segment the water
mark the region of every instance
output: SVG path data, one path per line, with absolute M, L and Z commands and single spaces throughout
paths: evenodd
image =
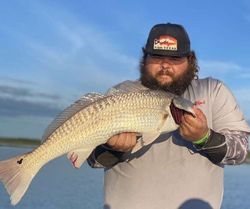
M 2 185 L 0 185 L 0 209 L 102 209 L 102 201 L 103 169 L 92 169 L 85 165 L 78 169 L 74 169 L 67 160 L 66 156 L 63 156 L 50 162 L 43 167 L 33 180 L 23 199 L 15 206 L 10 205 L 9 197 Z M 6 148 L 0 147 L 0 159 L 6 159 L 9 157 L 29 151 L 29 149 L 18 148 L 20 149 L 12 148 Z
M 243 164 L 245 165 L 233 166 L 226 166 L 225 169 L 225 178 L 224 183 L 225 187 L 224 196 L 222 207 L 222 209 L 249 209 L 250 207 L 250 201 L 249 197 L 250 191 L 250 165 L 247 165 Z
M 68 162 L 65 156 L 64 156 L 49 163 L 44 167 L 42 169 L 33 180 L 27 192 L 19 204 L 15 206 L 10 206 L 9 197 L 1 184 L 0 187 L 0 209 L 78 209 L 102 209 L 102 199 L 103 195 L 102 191 L 103 181 L 103 169 L 92 169 L 85 165 L 79 169 L 73 169 L 71 165 Z M 236 209 L 234 208 L 246 209 L 250 209 L 250 202 L 249 198 L 250 190 L 250 166 L 246 165 L 239 166 L 227 166 L 225 169 L 225 191 L 222 209 Z M 5 159 L 30 150 L 28 149 L 6 148 L 2 147 L 0 149 L 0 160 Z

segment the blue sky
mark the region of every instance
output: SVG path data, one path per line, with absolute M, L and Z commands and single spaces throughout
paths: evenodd
M 250 4 L 248 0 L 237 1 L 230 0 L 212 1 L 171 1 L 161 0 L 156 2 L 147 0 L 129 1 L 120 1 L 60 0 L 28 0 L 24 1 L 12 0 L 2 0 L 0 6 L 0 136 L 12 136 L 41 138 L 44 130 L 51 120 L 63 109 L 82 95 L 88 92 L 104 92 L 113 85 L 124 80 L 138 78 L 138 61 L 141 55 L 141 48 L 145 43 L 150 28 L 155 24 L 168 22 L 184 24 L 190 36 L 192 47 L 196 52 L 199 60 L 200 70 L 200 77 L 212 76 L 224 81 L 234 94 L 246 118 L 250 121 L 250 112 L 249 108 L 250 100 L 250 66 L 249 62 L 250 48 Z

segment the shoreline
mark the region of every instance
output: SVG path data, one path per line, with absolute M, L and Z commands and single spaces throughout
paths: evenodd
M 40 139 L 36 139 L 20 138 L 16 138 L 0 137 L 0 147 L 8 147 L 25 148 L 34 148 L 42 144 Z M 250 164 L 250 149 L 248 152 L 248 155 L 244 163 L 245 164 Z
M 37 139 L 18 138 L 12 138 L 4 137 L 0 137 L 0 146 L 11 147 L 15 147 L 19 148 L 17 147 L 24 148 L 31 148 L 39 146 L 41 144 L 41 140 Z

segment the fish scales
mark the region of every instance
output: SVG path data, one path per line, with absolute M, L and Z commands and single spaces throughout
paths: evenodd
M 179 127 L 174 122 L 169 109 L 170 103 L 177 98 L 179 107 L 184 106 L 183 110 L 190 111 L 192 104 L 172 94 L 161 91 L 153 91 L 147 90 L 143 91 L 126 93 L 118 93 L 108 96 L 88 94 L 88 98 L 84 98 L 65 110 L 65 114 L 59 115 L 59 118 L 49 126 L 48 130 L 45 134 L 45 140 L 41 145 L 31 152 L 5 161 L 0 161 L 0 178 L 4 183 L 7 190 L 11 196 L 11 203 L 14 205 L 18 203 L 27 189 L 32 179 L 43 165 L 55 158 L 64 154 L 69 153 L 71 162 L 74 164 L 78 159 L 80 166 L 95 147 L 106 142 L 111 137 L 116 134 L 123 132 L 134 132 L 141 133 L 150 132 L 159 134 L 164 131 L 170 131 Z M 69 114 L 72 109 L 73 115 L 69 116 Z M 84 154 L 79 155 L 75 153 Z M 73 108 L 79 108 L 76 110 Z
M 79 113 L 76 114 L 55 131 L 41 147 L 41 145 L 34 154 L 35 159 L 38 157 L 46 162 L 49 159 L 53 159 L 71 150 L 89 143 L 97 146 L 99 143 L 105 143 L 104 139 L 123 131 L 143 131 L 144 126 L 149 129 L 155 121 L 160 119 L 153 116 L 158 114 L 152 112 L 153 109 L 162 108 L 159 104 L 163 105 L 167 101 L 164 101 L 160 92 L 145 92 L 144 94 L 140 93 L 133 93 L 107 97 L 103 99 L 103 101 L 96 102 L 81 111 L 85 117 L 81 118 Z M 145 119 L 140 121 L 136 120 L 131 120 L 131 118 L 138 118 L 140 117 Z M 120 131 L 113 125 L 117 123 L 117 127 L 122 126 Z M 53 150 L 53 152 L 47 152 L 44 155 L 44 150 Z M 102 108 L 96 108 L 101 102 L 102 104 Z M 70 141 L 70 146 L 64 145 Z M 64 130 L 68 130 L 66 135 Z M 145 117 L 146 115 L 150 117 Z

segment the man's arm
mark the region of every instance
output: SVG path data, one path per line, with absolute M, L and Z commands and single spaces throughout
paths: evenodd
M 209 120 L 213 122 L 209 124 L 211 129 L 210 135 L 205 142 L 198 145 L 194 142 L 196 141 L 205 137 L 208 132 L 207 121 L 206 117 L 200 109 L 195 108 L 197 114 L 195 118 L 189 115 L 186 115 L 183 120 L 183 124 L 180 125 L 181 134 L 183 138 L 194 143 L 194 145 L 197 149 L 208 157 L 212 162 L 231 165 L 243 163 L 247 155 L 248 147 L 248 136 L 250 132 L 249 126 L 247 124 L 242 113 L 239 108 L 235 99 L 230 90 L 220 81 L 213 79 L 209 79 L 204 85 L 208 92 L 209 105 L 208 109 L 211 114 Z
M 98 146 L 91 154 L 87 160 L 89 165 L 94 168 L 110 168 L 117 164 L 118 163 L 124 161 L 124 154 L 132 150 L 136 143 L 136 133 L 126 132 L 114 136 L 109 139 L 106 144 Z
M 94 149 L 90 156 L 88 157 L 87 161 L 89 165 L 93 168 L 110 168 L 114 166 L 118 163 L 122 161 L 122 157 L 124 153 L 125 152 L 121 152 L 113 150 L 110 148 L 105 144 L 104 145 L 100 145 Z
M 224 129 L 219 132 L 215 132 L 215 131 L 208 128 L 207 123 L 206 117 L 200 109 L 193 107 L 197 117 L 195 117 L 189 114 L 184 114 L 182 121 L 180 125 L 180 133 L 184 139 L 193 142 L 197 150 L 204 154 L 214 163 L 220 163 L 224 164 L 233 165 L 243 163 L 247 155 L 248 147 L 248 132 Z M 202 138 L 206 139 L 199 144 L 196 144 L 197 141 Z M 206 133 L 210 133 L 207 139 L 203 137 L 206 136 Z
M 220 163 L 226 165 L 233 165 L 240 164 L 244 162 L 247 156 L 248 150 L 248 133 L 247 133 L 243 131 L 236 131 L 225 129 L 220 133 L 214 132 L 216 131 L 211 130 L 211 133 L 208 139 L 205 144 L 201 145 L 195 145 L 196 148 L 202 153 L 206 154 L 209 159 L 213 162 L 216 163 Z

